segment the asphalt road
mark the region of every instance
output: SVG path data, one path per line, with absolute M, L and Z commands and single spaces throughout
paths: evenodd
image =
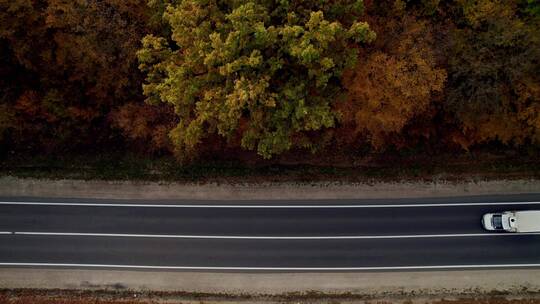
M 317 201 L 307 202 L 281 201 L 237 202 L 162 202 L 41 199 L 33 200 L 0 198 L 0 266 L 47 267 L 74 267 L 229 270 L 375 270 L 540 267 L 540 234 L 491 233 L 482 229 L 480 219 L 483 213 L 510 210 L 540 210 L 540 195 L 511 196 L 379 201 Z

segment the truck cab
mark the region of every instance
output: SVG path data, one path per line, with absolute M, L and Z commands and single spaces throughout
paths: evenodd
M 483 226 L 486 230 L 495 231 L 513 231 L 515 228 L 515 217 L 511 213 L 507 212 L 501 213 L 488 213 L 483 216 L 482 221 Z
M 510 211 L 495 213 L 488 213 L 483 216 L 481 221 L 483 226 L 486 230 L 495 231 L 520 232 L 540 232 L 540 211 L 536 210 L 532 210 L 530 211 Z

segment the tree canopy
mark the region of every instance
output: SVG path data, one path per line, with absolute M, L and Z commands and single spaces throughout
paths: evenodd
M 226 151 L 262 159 L 311 152 L 322 159 L 337 153 L 356 155 L 394 151 L 452 151 L 456 153 L 487 146 L 537 151 L 540 146 L 540 2 L 536 0 L 331 0 L 0 0 L 0 154 L 23 152 L 35 155 L 71 152 L 115 151 L 147 155 L 170 154 L 186 160 L 200 154 L 218 157 Z
M 461 21 L 463 26 L 453 31 L 453 42 L 451 48 L 448 67 L 450 79 L 446 109 L 458 118 L 462 130 L 467 137 L 467 141 L 463 142 L 464 146 L 496 139 L 506 143 L 522 143 L 528 139 L 539 143 L 540 137 L 540 57 L 540 34 L 538 21 L 531 18 L 518 17 L 519 3 L 510 1 L 496 1 L 484 0 L 476 1 L 464 0 L 462 3 L 463 17 Z
M 267 158 L 296 146 L 309 146 L 309 139 L 295 141 L 295 137 L 304 137 L 306 131 L 314 131 L 335 126 L 336 115 L 332 110 L 332 104 L 342 93 L 341 77 L 344 69 L 354 66 L 357 58 L 359 44 L 372 41 L 376 36 L 366 22 L 357 21 L 362 12 L 362 2 L 358 0 L 325 1 L 258 1 L 184 0 L 179 3 L 167 5 L 163 16 L 171 29 L 171 37 L 146 36 L 143 41 L 144 48 L 138 53 L 142 71 L 149 73 L 143 89 L 150 102 L 162 101 L 173 105 L 180 121 L 171 134 L 172 141 L 180 150 L 193 151 L 205 136 L 216 133 L 228 139 L 240 136 L 242 147 L 255 150 L 261 155 Z

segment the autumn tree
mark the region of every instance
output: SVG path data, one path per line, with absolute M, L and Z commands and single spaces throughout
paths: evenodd
M 94 102 L 103 99 L 108 101 L 119 100 L 127 94 L 133 94 L 127 88 L 134 79 L 132 75 L 137 75 L 136 63 L 136 51 L 145 32 L 145 14 L 146 6 L 143 0 L 124 1 L 120 0 L 77 0 L 73 1 L 59 0 L 0 0 L 1 13 L 0 36 L 8 41 L 11 50 L 21 65 L 33 72 L 39 73 L 45 86 L 55 86 L 65 91 L 73 88 L 65 86 L 76 86 L 80 92 L 82 86 L 85 95 Z
M 9 130 L 15 127 L 15 122 L 14 111 L 9 105 L 8 101 L 17 97 L 20 92 L 16 89 L 17 85 L 23 79 L 19 79 L 19 74 L 16 68 L 17 64 L 14 59 L 10 54 L 8 46 L 5 40 L 0 39 L 0 146 Z
M 33 146 L 37 149 L 69 148 L 79 146 L 93 146 L 111 136 L 111 129 L 108 124 L 107 115 L 112 109 L 128 101 L 143 100 L 140 85 L 142 79 L 137 67 L 136 51 L 139 47 L 141 39 L 148 30 L 146 24 L 148 9 L 144 0 L 0 0 L 0 39 L 5 45 L 11 68 L 19 78 L 19 85 L 13 86 L 9 97 L 3 96 L 0 107 L 10 108 L 12 138 L 24 146 Z
M 160 153 L 173 151 L 168 134 L 175 125 L 176 121 L 174 113 L 169 105 L 150 105 L 143 102 L 129 102 L 115 109 L 109 114 L 109 118 L 113 127 L 122 130 L 124 135 L 128 141 L 132 142 L 137 150 L 141 152 Z
M 145 31 L 145 11 L 144 1 L 102 0 L 48 0 L 48 5 L 45 11 L 45 23 L 48 30 L 53 32 L 52 36 L 55 46 L 55 51 L 53 60 L 55 68 L 68 75 L 68 81 L 85 88 L 85 94 L 92 102 L 109 104 L 137 96 L 133 83 L 137 81 L 136 60 L 136 51 L 140 44 L 140 40 Z
M 521 144 L 529 142 L 540 143 L 540 69 L 540 35 L 538 19 L 527 19 L 526 15 L 519 11 L 518 1 L 478 0 L 480 1 L 462 0 L 460 4 L 463 13 L 462 26 L 453 32 L 451 53 L 449 53 L 449 96 L 444 108 L 456 118 L 462 131 L 462 136 L 456 136 L 456 141 L 465 148 L 477 143 L 484 143 L 496 140 L 508 144 Z
M 163 102 L 171 104 L 180 120 L 170 136 L 179 153 L 195 152 L 199 144 L 210 135 L 217 134 L 229 140 L 239 136 L 242 147 L 252 150 L 267 158 L 296 146 L 310 146 L 304 137 L 307 132 L 335 126 L 336 114 L 332 109 L 332 104 L 341 93 L 341 77 L 344 69 L 353 65 L 356 61 L 358 44 L 373 40 L 375 35 L 366 23 L 358 21 L 362 11 L 362 0 L 314 1 L 269 1 L 255 0 L 243 1 L 221 0 L 184 0 L 180 1 L 165 1 L 164 19 L 170 27 L 171 37 L 148 36 L 143 39 L 144 48 L 139 52 L 140 68 L 148 74 L 144 90 L 150 103 Z
M 349 97 L 345 103 L 340 103 L 337 109 L 343 115 L 342 124 L 344 128 L 353 129 L 353 133 L 350 138 L 362 143 L 366 142 L 379 151 L 389 145 L 396 144 L 390 137 L 400 137 L 404 127 L 417 117 L 426 113 L 430 108 L 435 96 L 443 91 L 446 78 L 446 71 L 438 65 L 433 48 L 434 41 L 430 25 L 412 16 L 403 15 L 391 18 L 383 19 L 378 27 L 378 38 L 373 47 L 366 50 L 364 55 L 354 70 L 346 74 L 345 79 L 349 93 Z

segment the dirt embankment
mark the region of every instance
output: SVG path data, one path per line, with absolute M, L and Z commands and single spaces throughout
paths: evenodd
M 330 295 L 314 292 L 310 293 L 271 295 L 244 295 L 185 293 L 158 293 L 154 292 L 140 293 L 126 291 L 120 292 L 100 291 L 50 290 L 38 290 L 27 289 L 23 290 L 0 290 L 0 304 L 159 304 L 163 303 L 170 304 L 207 304 L 218 303 L 222 304 L 243 303 L 276 304 L 281 303 L 320 303 L 345 304 L 360 303 L 369 304 L 373 303 L 382 304 L 413 304 L 417 303 L 428 304 L 540 304 L 540 295 L 533 293 L 524 293 L 520 295 L 480 294 L 475 297 L 468 296 L 464 297 L 457 296 L 443 298 L 435 296 L 428 297 L 411 294 L 393 295 L 382 297 L 370 297 L 365 295 L 347 294 Z
M 364 303 L 481 304 L 487 303 L 514 304 L 522 303 L 540 304 L 540 290 L 539 271 L 534 269 L 524 270 L 462 271 L 433 272 L 341 273 L 304 273 L 294 274 L 272 273 L 264 274 L 181 272 L 148 272 L 106 271 L 13 269 L 12 271 L 0 270 L 0 303 L 19 304 L 121 304 L 180 303 L 329 303 Z

